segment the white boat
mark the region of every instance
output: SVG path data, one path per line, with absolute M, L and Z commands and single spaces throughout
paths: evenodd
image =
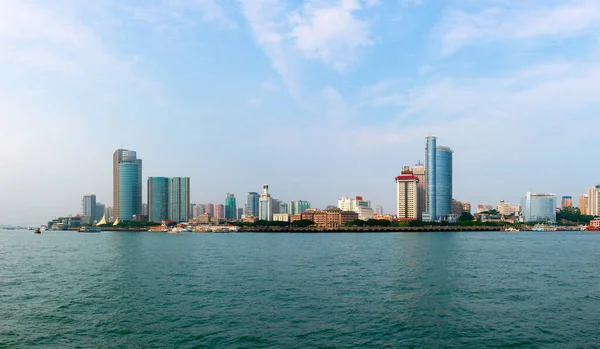
M 557 227 L 553 225 L 545 224 L 537 224 L 533 227 L 533 231 L 557 231 Z
M 506 232 L 520 232 L 520 230 L 512 227 L 510 227 L 503 230 Z
M 83 227 L 78 230 L 78 232 L 85 233 L 97 233 L 102 231 L 100 227 L 95 227 L 89 226 L 91 227 Z

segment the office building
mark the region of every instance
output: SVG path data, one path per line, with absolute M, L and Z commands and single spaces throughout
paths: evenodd
M 94 214 L 92 218 L 92 221 L 99 221 L 103 218 L 106 206 L 104 204 L 97 202 L 95 208 Z
M 289 203 L 279 201 L 279 208 L 278 213 L 283 214 L 289 214 Z
M 395 180 L 397 189 L 396 198 L 397 200 L 396 213 L 398 220 L 414 220 L 418 219 L 418 179 L 408 167 L 404 167 L 400 176 L 396 176 Z
M 375 211 L 375 215 L 379 216 L 383 216 L 383 207 L 381 205 L 377 205 Z
M 587 198 L 588 202 L 586 212 L 587 215 L 598 216 L 600 216 L 600 185 L 596 185 L 588 190 Z
M 423 215 L 423 220 L 437 220 L 436 207 L 436 192 L 435 188 L 436 184 L 436 157 L 437 137 L 429 136 L 431 137 L 426 137 L 425 158 L 425 173 L 427 186 L 426 189 L 426 200 L 425 211 Z
M 244 209 L 240 207 L 237 207 L 236 212 L 236 220 L 241 221 L 243 217 L 244 213 Z
M 588 209 L 588 194 L 582 194 L 584 195 L 580 195 L 579 200 L 578 206 L 581 214 L 583 215 L 587 215 Z
M 205 213 L 209 215 L 210 217 L 214 217 L 214 205 L 211 203 L 209 203 L 205 205 Z
M 273 200 L 268 192 L 268 185 L 264 183 L 263 187 L 263 191 L 259 199 L 259 219 L 264 220 L 271 221 L 273 216 L 273 206 L 272 202 Z
M 258 193 L 254 192 L 249 192 L 247 198 L 246 209 L 246 213 L 244 213 L 248 216 L 253 216 L 258 217 L 259 215 L 259 199 L 260 195 Z
M 477 213 L 489 212 L 489 211 L 493 210 L 493 206 L 491 205 L 487 205 L 479 204 L 477 208 Z
M 412 170 L 414 176 L 418 179 L 418 183 L 417 192 L 418 200 L 417 198 L 418 206 L 417 215 L 419 220 L 421 220 L 423 214 L 426 210 L 426 187 L 427 185 L 425 171 L 425 166 L 419 161 Z
M 571 196 L 562 196 L 561 203 L 561 208 L 573 207 L 573 201 Z
M 273 221 L 288 222 L 290 222 L 290 214 L 286 213 L 276 213 L 278 214 L 273 214 Z
M 169 211 L 168 214 L 168 219 L 177 222 L 187 222 L 190 218 L 190 177 L 173 177 L 169 179 L 168 206 Z
M 113 207 L 109 206 L 105 206 L 104 215 L 106 222 L 112 222 L 115 220 Z
M 297 215 L 305 211 L 311 207 L 311 206 L 310 202 L 301 200 L 296 200 L 298 201 L 293 201 L 289 203 L 289 207 L 288 212 L 290 214 Z
M 528 191 L 522 200 L 523 222 L 547 222 L 549 223 L 556 222 L 556 194 L 534 194 Z
M 435 214 L 437 219 L 446 220 L 448 216 L 452 213 L 452 160 L 453 150 L 448 147 L 442 146 L 436 146 L 436 154 L 435 189 L 435 199 L 436 205 Z
M 142 160 L 137 158 L 136 152 L 124 149 L 118 149 L 113 154 L 113 198 L 114 202 L 113 207 L 115 219 L 122 220 L 132 220 L 135 215 L 141 214 L 142 204 Z
M 225 200 L 225 204 L 224 208 L 225 212 L 224 214 L 224 218 L 228 220 L 235 220 L 237 217 L 237 205 L 235 196 L 231 193 L 228 193 Z
M 355 198 L 345 197 L 339 198 L 337 208 L 341 209 L 343 211 L 354 211 L 358 207 L 370 208 L 371 206 L 371 202 L 367 200 L 364 200 L 362 196 L 356 196 Z
M 160 222 L 169 219 L 169 191 L 170 187 L 169 178 L 163 177 L 149 177 L 147 181 L 148 220 L 152 222 Z
M 214 217 L 218 219 L 224 219 L 225 208 L 223 204 L 215 204 L 214 207 Z
M 96 208 L 96 195 L 92 194 L 88 194 L 83 196 L 82 203 L 82 216 L 86 217 L 90 217 L 90 220 L 93 220 L 95 216 Z
M 519 213 L 521 209 L 520 205 L 512 205 L 509 203 L 504 202 L 504 200 L 501 200 L 499 205 L 497 205 L 496 209 L 498 213 L 504 216 L 507 216 Z

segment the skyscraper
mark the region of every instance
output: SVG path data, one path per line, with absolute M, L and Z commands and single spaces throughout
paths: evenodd
M 258 217 L 259 213 L 259 194 L 255 192 L 249 192 L 247 198 L 246 215 L 249 216 L 253 216 Z
M 169 178 L 163 177 L 149 177 L 147 186 L 148 194 L 148 220 L 151 222 L 159 222 L 164 220 L 168 220 L 169 214 L 168 202 L 169 200 Z
M 214 205 L 211 203 L 209 203 L 205 205 L 205 213 L 210 214 L 208 215 L 214 217 Z
M 301 200 L 290 202 L 291 210 L 287 213 L 296 215 L 300 214 L 310 208 L 311 206 L 310 202 Z
M 409 167 L 404 167 L 401 176 L 397 176 L 395 179 L 397 188 L 397 192 L 396 196 L 397 200 L 396 214 L 398 219 L 403 220 L 414 220 L 418 219 L 418 178 L 414 176 Z
M 437 137 L 429 136 L 431 137 L 426 137 L 425 158 L 425 173 L 427 186 L 426 189 L 426 214 L 423 215 L 423 220 L 437 220 L 436 207 L 436 159 L 436 149 Z
M 228 193 L 226 198 L 225 201 L 225 219 L 230 220 L 235 220 L 237 216 L 237 208 L 236 199 L 233 193 Z
M 88 194 L 83 196 L 82 203 L 82 215 L 85 216 L 89 217 L 92 221 L 95 219 L 96 205 L 96 195 L 92 194 Z
M 561 203 L 561 208 L 572 207 L 573 205 L 573 201 L 571 196 L 562 196 Z
M 578 206 L 581 214 L 583 215 L 587 215 L 588 213 L 588 194 L 582 194 L 584 195 L 580 195 L 579 200 Z
M 523 216 L 525 222 L 556 222 L 556 194 L 534 194 L 530 192 L 527 192 L 525 197 L 521 199 Z
M 244 215 L 244 209 L 242 207 L 238 207 L 236 210 L 236 220 L 241 221 L 242 219 L 243 213 Z
M 224 205 L 222 204 L 218 204 L 214 205 L 214 217 L 218 219 L 223 219 L 224 217 Z
M 99 221 L 103 218 L 105 210 L 105 205 L 101 203 L 97 202 L 95 208 L 94 216 L 93 216 L 92 220 L 95 221 Z
M 259 219 L 264 220 L 271 221 L 273 214 L 272 199 L 268 191 L 268 185 L 264 183 L 263 187 L 263 191 L 259 199 Z
M 117 149 L 113 155 L 113 194 L 114 204 L 113 206 L 115 218 L 121 220 L 132 220 L 133 216 L 141 213 L 142 199 L 142 160 L 137 158 L 136 152 L 124 149 Z
M 588 202 L 587 209 L 586 211 L 587 215 L 598 216 L 600 216 L 600 185 L 596 185 L 588 190 L 588 198 L 587 196 Z
M 185 222 L 189 220 L 190 216 L 190 177 L 174 177 L 169 179 L 168 206 L 168 219 L 177 222 Z
M 426 210 L 426 185 L 427 187 L 425 172 L 425 166 L 419 162 L 413 167 L 413 174 L 418 180 L 417 188 L 418 204 L 418 214 L 417 212 L 418 219 L 422 219 L 423 212 L 427 211 Z
M 435 189 L 435 199 L 436 205 L 435 212 L 437 219 L 441 219 L 446 220 L 448 216 L 452 213 L 452 158 L 453 150 L 448 147 L 442 146 L 436 146 L 436 166 Z

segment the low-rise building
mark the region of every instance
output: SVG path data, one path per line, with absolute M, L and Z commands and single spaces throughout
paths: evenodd
M 290 214 L 286 213 L 275 213 L 277 214 L 273 214 L 273 221 L 290 222 Z

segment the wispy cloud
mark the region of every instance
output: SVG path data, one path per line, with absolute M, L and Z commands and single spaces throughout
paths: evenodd
M 441 24 L 434 31 L 434 35 L 440 37 L 443 56 L 449 56 L 467 46 L 476 44 L 503 41 L 555 37 L 569 37 L 587 35 L 597 35 L 600 24 L 600 2 L 593 0 L 577 0 L 564 2 L 543 2 L 533 5 L 529 2 L 510 2 L 473 12 L 469 12 L 462 10 L 449 10 Z

